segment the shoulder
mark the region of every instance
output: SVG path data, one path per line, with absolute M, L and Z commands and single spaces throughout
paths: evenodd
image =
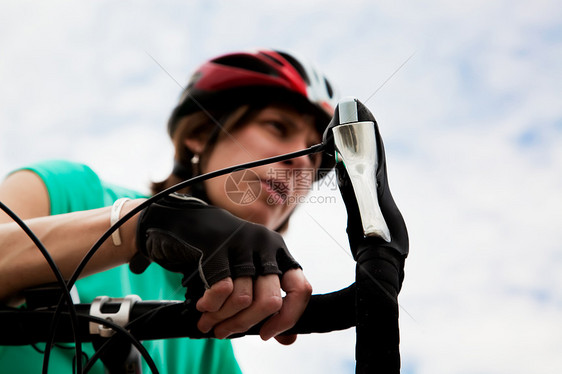
M 38 176 L 47 192 L 51 215 L 98 208 L 112 204 L 117 199 L 121 197 L 129 197 L 133 198 L 144 197 L 143 195 L 134 191 L 117 186 L 105 183 L 93 169 L 82 163 L 64 160 L 50 160 L 32 164 L 20 169 L 20 171 L 30 171 Z
M 36 174 L 29 170 L 18 170 L 7 176 L 0 184 L 0 200 L 11 210 L 23 219 L 49 215 L 50 209 L 49 195 L 46 187 L 42 179 Z M 5 221 L 9 218 L 0 212 L 0 223 Z
M 64 160 L 47 160 L 27 165 L 19 170 L 28 170 L 35 173 L 44 180 L 54 179 L 75 178 L 79 177 L 83 178 L 98 179 L 97 174 L 88 166 L 84 164 L 76 162 Z
M 12 171 L 4 180 L 0 186 L 0 198 L 17 214 L 22 218 L 29 218 L 53 214 L 53 210 L 58 214 L 57 199 L 52 198 L 61 192 L 64 186 L 78 174 L 89 174 L 88 169 L 83 165 L 67 161 L 56 160 L 34 163 Z
M 103 200 L 102 196 L 103 192 L 102 182 L 98 176 L 91 168 L 86 165 L 81 163 L 63 160 L 48 160 L 29 165 L 21 169 L 31 171 L 39 176 L 45 185 L 49 198 L 51 215 L 71 212 L 74 211 L 92 209 L 103 206 Z

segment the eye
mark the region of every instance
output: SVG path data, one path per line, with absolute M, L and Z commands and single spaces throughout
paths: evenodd
M 288 125 L 280 121 L 272 120 L 267 120 L 269 121 L 265 121 L 265 124 L 271 131 L 280 136 L 285 136 L 288 134 L 289 130 Z

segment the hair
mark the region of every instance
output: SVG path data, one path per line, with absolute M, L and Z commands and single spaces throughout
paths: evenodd
M 199 111 L 179 119 L 175 131 L 171 135 L 173 144 L 175 151 L 174 160 L 175 166 L 174 170 L 165 180 L 158 182 L 152 182 L 151 189 L 153 194 L 160 192 L 167 188 L 197 175 L 198 170 L 194 170 L 191 166 L 191 161 L 195 154 L 184 144 L 184 140 L 188 138 L 195 139 L 201 139 L 206 145 L 202 153 L 198 155 L 203 161 L 212 151 L 216 143 L 222 132 L 228 133 L 241 126 L 258 111 L 258 108 L 252 108 L 248 105 L 244 105 L 231 110 L 227 110 L 222 113 L 216 111 L 212 112 L 208 112 Z

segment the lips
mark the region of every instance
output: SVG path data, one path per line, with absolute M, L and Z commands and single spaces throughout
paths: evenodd
M 290 186 L 287 182 L 272 178 L 262 179 L 261 181 L 265 191 L 269 194 L 268 201 L 272 200 L 272 202 L 277 203 L 282 203 L 286 202 L 291 192 Z

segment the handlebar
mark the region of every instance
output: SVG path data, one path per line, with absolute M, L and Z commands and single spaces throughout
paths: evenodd
M 201 315 L 189 301 L 138 301 L 133 303 L 127 316 L 127 322 L 123 327 L 139 340 L 149 340 L 186 337 L 194 339 L 213 338 L 212 332 L 203 333 L 197 329 L 196 325 Z M 298 334 L 321 333 L 345 329 L 355 326 L 355 283 L 350 286 L 334 293 L 313 295 L 306 309 L 297 324 L 284 334 Z M 50 331 L 45 327 L 50 324 L 55 312 L 55 306 L 31 310 L 8 308 L 0 310 L 0 319 L 3 325 L 0 337 L 0 345 L 24 345 L 50 341 L 51 337 Z M 91 342 L 100 335 L 91 333 L 90 324 L 101 326 L 106 319 L 97 317 L 98 322 L 92 322 L 92 304 L 75 304 L 78 321 L 77 332 L 82 342 Z M 69 313 L 64 311 L 61 315 L 54 339 L 55 343 L 72 343 L 75 338 Z M 124 306 L 123 301 L 110 300 L 102 305 L 102 313 L 115 314 Z M 237 338 L 247 335 L 259 335 L 260 324 L 244 333 L 234 335 L 228 338 Z

